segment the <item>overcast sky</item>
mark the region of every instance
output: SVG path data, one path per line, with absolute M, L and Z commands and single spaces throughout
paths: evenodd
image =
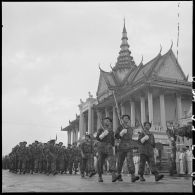
M 114 65 L 117 59 L 120 48 L 123 25 L 123 19 L 125 16 L 128 41 L 136 65 L 140 63 L 142 54 L 144 64 L 156 56 L 159 52 L 161 43 L 162 47 L 162 55 L 170 49 L 172 39 L 173 43 L 173 50 L 176 56 L 178 12 L 178 2 L 60 2 L 28 2 L 24 3 L 2 2 L 2 19 L 3 23 L 2 36 L 2 111 L 2 128 L 3 154 L 8 154 L 13 146 L 24 140 L 31 144 L 36 138 L 39 141 L 46 142 L 51 138 L 55 138 L 57 131 L 58 141 L 63 141 L 66 146 L 67 142 L 66 132 L 60 132 L 60 126 L 64 127 L 68 125 L 68 120 L 74 120 L 79 111 L 78 106 L 80 98 L 86 100 L 89 90 L 95 97 L 98 86 L 99 72 L 98 64 L 106 71 L 110 71 L 110 64 Z M 179 62 L 185 74 L 192 75 L 192 2 L 180 2 L 180 15 Z

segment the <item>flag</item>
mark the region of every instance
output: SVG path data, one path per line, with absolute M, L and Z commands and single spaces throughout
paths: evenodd
M 57 140 L 57 133 L 56 135 L 56 142 Z

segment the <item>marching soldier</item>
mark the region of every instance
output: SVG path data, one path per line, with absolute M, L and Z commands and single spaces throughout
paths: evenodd
M 54 176 L 55 175 L 57 174 L 56 169 L 56 165 L 57 153 L 56 149 L 54 145 L 55 144 L 55 140 L 50 140 L 47 148 L 47 174 L 49 175 L 51 172 Z
M 80 148 L 81 154 L 80 169 L 81 173 L 81 177 L 84 177 L 84 172 L 86 172 L 86 169 L 89 173 L 89 177 L 91 177 L 96 174 L 94 169 L 93 158 L 94 152 L 93 143 L 91 139 L 90 140 L 90 136 L 87 132 L 85 135 L 85 140 L 81 143 Z
M 68 144 L 67 150 L 68 160 L 68 168 L 69 174 L 72 174 L 73 164 L 73 150 L 71 146 L 71 144 Z
M 139 147 L 140 159 L 140 164 L 138 173 L 140 176 L 140 181 L 145 181 L 144 176 L 143 178 L 144 172 L 146 161 L 148 162 L 151 172 L 151 173 L 155 175 L 155 181 L 157 181 L 161 180 L 164 176 L 165 175 L 160 175 L 157 170 L 155 164 L 154 157 L 154 153 L 153 149 L 155 148 L 155 142 L 154 135 L 149 131 L 151 127 L 151 123 L 149 122 L 145 122 L 144 125 L 144 132 L 142 132 L 139 134 L 138 141 L 140 142 L 141 146 Z
M 79 150 L 77 146 L 77 145 L 76 141 L 74 144 L 73 142 L 73 163 L 74 173 L 76 174 L 78 171 L 78 167 L 80 154 Z
M 170 147 L 171 147 L 170 163 L 170 168 L 169 166 L 170 172 L 171 177 L 172 175 L 177 173 L 176 166 L 176 142 L 177 136 L 175 135 L 174 126 L 173 128 L 173 124 L 171 121 L 170 127 L 167 127 L 167 129 L 166 133 L 168 137 Z
M 115 182 L 118 178 L 115 173 L 116 171 L 116 159 L 115 161 L 113 146 L 114 148 L 114 133 L 112 127 L 112 122 L 111 118 L 107 117 L 106 116 L 103 120 L 103 128 L 98 129 L 96 137 L 97 140 L 99 141 L 97 150 L 98 150 L 97 168 L 99 177 L 98 181 L 101 182 L 103 182 L 102 176 L 103 172 L 103 165 L 107 157 L 109 164 L 109 170 L 112 174 L 112 182 Z
M 131 176 L 131 181 L 134 182 L 137 180 L 139 180 L 139 176 L 135 176 L 135 167 L 133 159 L 133 149 L 134 147 L 132 141 L 133 130 L 130 126 L 130 119 L 129 115 L 123 115 L 122 118 L 123 127 L 122 125 L 118 127 L 116 131 L 115 136 L 116 139 L 120 139 L 120 142 L 118 148 L 118 153 L 117 168 L 117 172 L 119 177 L 118 181 L 123 181 L 121 174 L 121 173 L 125 158 L 126 158 L 128 171 Z
M 59 142 L 58 157 L 57 156 L 58 160 L 59 171 L 62 175 L 64 171 L 64 150 L 62 146 L 64 144 L 61 142 Z

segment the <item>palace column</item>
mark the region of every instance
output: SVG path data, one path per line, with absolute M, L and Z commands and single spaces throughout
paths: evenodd
M 100 127 L 101 129 L 101 123 L 100 118 L 102 118 L 101 113 L 98 109 L 96 112 L 97 112 L 97 131 Z M 98 116 L 99 116 L 99 117 L 98 118 Z
M 88 132 L 91 136 L 92 132 L 92 110 L 91 106 L 89 106 L 88 111 Z
M 78 141 L 78 126 L 76 129 L 76 141 Z
M 131 113 L 131 126 L 134 127 L 135 127 L 135 102 L 131 100 L 130 99 Z
M 181 99 L 181 95 L 177 94 L 176 100 L 177 104 L 177 118 L 178 120 L 182 118 L 182 108 Z
M 141 106 L 141 122 L 143 125 L 146 120 L 145 111 L 145 99 L 142 95 L 140 98 Z
M 121 110 L 121 115 L 124 115 L 125 113 L 125 108 L 124 103 L 122 103 L 120 104 Z
M 148 91 L 148 104 L 149 118 L 149 122 L 153 124 L 153 101 L 152 92 Z
M 105 113 L 106 117 L 110 117 L 109 110 L 106 106 L 105 111 Z
M 165 105 L 164 94 L 160 94 L 160 111 L 161 123 L 161 127 L 162 125 L 164 132 L 166 129 L 166 120 L 165 109 Z
M 67 131 L 68 137 L 68 144 L 71 144 L 71 131 L 69 130 Z
M 83 131 L 84 123 L 84 119 L 83 112 L 80 112 L 79 125 L 80 138 L 82 138 L 83 134 L 83 133 L 84 129 Z
M 115 106 L 113 106 L 113 131 L 115 132 L 118 126 L 118 119 Z

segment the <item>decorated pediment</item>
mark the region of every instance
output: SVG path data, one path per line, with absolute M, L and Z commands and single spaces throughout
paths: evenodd
M 99 96 L 104 93 L 108 90 L 108 86 L 102 73 L 101 71 L 100 74 L 98 86 L 98 89 L 96 94 L 98 95 L 96 96 Z
M 115 77 L 119 83 L 122 83 L 127 76 L 129 75 L 132 70 L 133 69 L 119 69 L 115 71 L 113 71 L 113 72 L 115 76 Z
M 184 73 L 177 61 L 174 54 L 171 50 L 163 56 L 161 62 L 155 67 L 157 76 L 167 78 L 179 80 L 185 80 L 185 78 L 186 78 Z

